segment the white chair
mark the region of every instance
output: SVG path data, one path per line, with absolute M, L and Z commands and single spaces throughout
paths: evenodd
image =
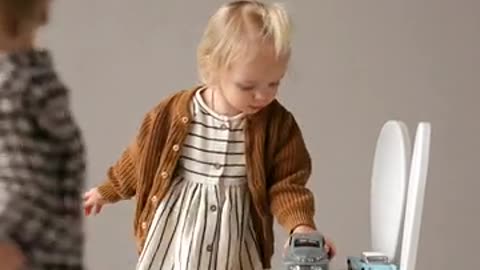
M 425 190 L 429 160 L 431 129 L 430 124 L 423 122 L 418 125 L 412 152 L 408 133 L 408 129 L 402 121 L 388 121 L 383 127 L 377 141 L 372 172 L 371 187 L 370 214 L 371 251 L 381 252 L 388 256 L 391 261 L 398 266 L 400 270 L 414 270 L 415 268 L 422 216 Z

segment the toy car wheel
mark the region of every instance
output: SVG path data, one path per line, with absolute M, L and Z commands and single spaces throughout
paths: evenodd
M 347 270 L 353 270 L 353 268 L 352 268 L 350 259 L 347 259 Z

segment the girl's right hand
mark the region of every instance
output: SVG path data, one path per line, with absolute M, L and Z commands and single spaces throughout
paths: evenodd
M 96 188 L 92 188 L 84 194 L 83 198 L 84 202 L 84 212 L 86 216 L 89 216 L 92 212 L 93 209 L 93 214 L 96 215 L 100 212 L 102 208 L 106 203 L 106 202 L 98 191 L 98 189 Z

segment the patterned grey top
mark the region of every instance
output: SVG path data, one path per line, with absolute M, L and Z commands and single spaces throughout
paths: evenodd
M 83 270 L 83 231 L 81 206 L 82 202 L 81 196 L 85 179 L 85 150 L 81 133 L 72 115 L 69 103 L 68 90 L 57 75 L 49 51 L 33 49 L 25 51 L 0 55 L 0 242 L 10 242 L 21 248 L 28 260 L 28 269 L 35 270 L 74 269 Z

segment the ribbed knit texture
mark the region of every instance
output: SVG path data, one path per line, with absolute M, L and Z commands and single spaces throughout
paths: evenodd
M 252 202 L 252 219 L 260 246 L 264 268 L 269 268 L 274 246 L 273 231 L 273 216 L 289 233 L 298 225 L 314 226 L 314 200 L 312 192 L 305 186 L 311 172 L 311 160 L 298 125 L 291 113 L 284 108 L 278 101 L 273 101 L 270 105 L 254 115 L 247 116 L 245 136 L 245 153 L 248 187 Z M 164 100 L 147 114 L 139 129 L 138 135 L 115 164 L 108 170 L 107 179 L 99 188 L 101 195 L 110 203 L 135 196 L 137 202 L 134 226 L 138 247 L 138 253 L 142 250 L 148 230 L 152 222 L 158 201 L 163 199 L 171 186 L 174 172 L 181 154 L 179 150 L 187 136 L 192 116 L 190 103 L 197 88 L 181 91 Z
M 263 270 L 262 260 L 259 251 L 259 247 L 250 214 L 250 197 L 246 179 L 243 113 L 231 117 L 217 114 L 205 102 L 201 94 L 204 89 L 197 91 L 192 107 L 195 113 L 185 143 L 180 147 L 181 155 L 172 185 L 164 199 L 158 205 L 137 265 L 136 270 L 157 270 L 218 269 L 241 270 Z

